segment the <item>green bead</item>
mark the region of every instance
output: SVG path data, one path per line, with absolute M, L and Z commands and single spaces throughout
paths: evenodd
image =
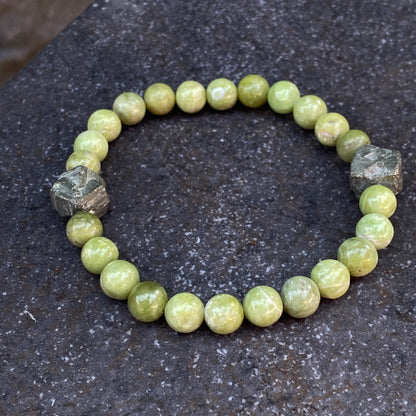
M 242 324 L 244 317 L 244 312 L 243 307 L 239 301 L 233 296 L 226 294 L 218 294 L 211 298 L 205 306 L 205 322 L 212 331 L 219 334 L 229 334 L 237 330 Z
M 91 114 L 88 120 L 88 130 L 93 130 L 98 131 L 104 135 L 108 142 L 114 141 L 120 134 L 122 127 L 121 120 L 114 111 L 106 109 L 100 109 Z
M 88 130 L 79 134 L 75 140 L 73 147 L 75 152 L 80 151 L 87 151 L 96 154 L 100 162 L 107 156 L 109 147 L 108 142 L 104 136 L 100 132 L 92 130 Z
M 293 116 L 296 123 L 300 126 L 305 129 L 314 129 L 317 121 L 321 116 L 327 113 L 327 107 L 324 101 L 320 98 L 314 95 L 305 95 L 295 102 L 293 110 Z
M 356 226 L 356 236 L 361 237 L 370 241 L 374 244 L 377 250 L 382 249 L 388 246 L 393 238 L 394 234 L 394 229 L 392 224 L 388 218 L 380 214 L 375 213 L 371 213 L 364 216 L 359 220 Z
M 151 322 L 157 320 L 163 315 L 166 304 L 168 300 L 165 289 L 157 283 L 150 281 L 143 281 L 145 282 L 138 283 L 131 291 L 128 297 L 128 308 L 131 314 L 138 320 L 144 322 Z
M 288 114 L 292 112 L 295 103 L 300 97 L 300 93 L 296 85 L 289 81 L 279 81 L 273 85 L 270 89 L 268 93 L 268 102 L 272 110 L 280 114 Z
M 282 287 L 281 294 L 285 312 L 289 315 L 295 318 L 304 318 L 313 314 L 318 308 L 320 301 L 320 292 L 318 287 L 312 279 L 304 276 L 293 276 L 286 281 Z
M 242 104 L 248 107 L 253 108 L 258 108 L 266 103 L 269 89 L 269 85 L 267 81 L 262 77 L 258 75 L 248 75 L 241 80 L 238 86 L 237 90 L 238 98 Z
M 349 131 L 349 124 L 345 117 L 338 113 L 332 112 L 323 115 L 318 119 L 315 125 L 314 132 L 315 130 L 315 135 L 319 142 L 324 145 L 330 147 L 335 147 L 337 142 L 338 138 L 344 134 Z
M 372 185 L 364 190 L 360 197 L 359 204 L 360 209 L 363 215 L 371 213 L 377 213 L 383 215 L 388 218 L 393 215 L 397 207 L 397 200 L 393 192 L 388 188 L 382 185 Z
M 166 84 L 162 83 L 155 83 L 147 88 L 144 95 L 144 99 L 146 106 L 147 110 L 151 113 L 155 115 L 163 115 L 167 114 L 174 108 L 175 104 L 175 94 L 171 87 Z
M 346 293 L 350 285 L 350 274 L 348 268 L 342 263 L 336 260 L 331 259 L 327 259 L 321 261 L 312 268 L 311 275 L 311 279 L 317 284 L 322 298 L 337 299 Z
M 81 251 L 81 260 L 85 268 L 90 272 L 96 274 L 100 274 L 106 265 L 112 261 L 118 259 L 119 252 L 115 244 L 109 239 L 105 237 L 94 237 L 85 243 Z
M 201 110 L 205 106 L 206 102 L 206 92 L 204 87 L 200 83 L 191 80 L 183 82 L 178 88 L 176 92 L 176 102 L 179 108 L 183 111 L 187 113 L 195 113 Z
M 77 212 L 70 218 L 66 226 L 66 234 L 69 241 L 74 245 L 78 247 L 82 247 L 86 242 L 95 237 L 101 237 L 103 232 L 103 227 L 101 222 L 99 218 L 92 214 L 87 212 Z
M 131 290 L 139 283 L 140 279 L 139 273 L 136 267 L 130 262 L 123 260 L 114 260 L 106 265 L 102 271 L 100 277 L 100 284 L 101 288 L 106 295 L 114 299 L 121 300 L 127 299 Z
M 214 109 L 217 110 L 222 111 L 230 109 L 234 106 L 237 100 L 237 88 L 233 82 L 225 78 L 218 78 L 220 79 L 213 80 L 208 86 L 206 91 L 208 104 Z
M 80 150 L 72 153 L 67 160 L 66 165 L 66 170 L 68 171 L 73 169 L 78 166 L 84 166 L 98 174 L 100 173 L 101 169 L 101 164 L 97 154 L 88 151 Z
M 118 96 L 115 100 L 113 104 L 113 110 L 118 116 L 123 124 L 130 126 L 138 123 L 144 118 L 146 110 L 146 105 L 142 97 L 137 94 L 133 92 L 124 92 Z
M 351 276 L 358 277 L 364 276 L 371 272 L 376 267 L 378 260 L 378 253 L 373 243 L 361 237 L 353 237 L 346 240 L 339 247 L 337 256 L 338 260 L 348 268 Z
M 267 286 L 258 286 L 251 289 L 246 295 L 243 301 L 243 306 L 245 317 L 253 324 L 262 327 L 270 326 L 276 322 L 282 314 L 283 310 L 283 304 L 279 293 L 271 287 Z
M 354 130 L 354 129 L 347 132 L 340 136 L 336 142 L 336 150 L 339 157 L 345 162 L 350 163 L 354 157 L 356 152 L 362 147 L 367 144 L 370 144 L 370 140 L 367 134 L 360 130 Z
M 179 293 L 170 298 L 166 305 L 164 313 L 165 313 L 165 318 L 169 326 L 175 331 L 183 333 L 189 333 L 198 329 L 204 321 L 204 306 L 201 300 L 195 294 L 183 292 L 185 293 Z

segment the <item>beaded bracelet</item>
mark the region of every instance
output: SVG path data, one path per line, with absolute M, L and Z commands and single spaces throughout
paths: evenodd
M 278 81 L 271 88 L 264 78 L 258 75 L 249 75 L 241 80 L 237 88 L 232 81 L 222 78 L 212 81 L 206 89 L 196 81 L 184 81 L 175 92 L 167 85 L 162 83 L 153 84 L 145 91 L 144 98 L 132 92 L 123 93 L 115 99 L 112 110 L 102 109 L 96 111 L 88 118 L 88 129 L 77 136 L 72 153 L 66 163 L 66 172 L 61 175 L 51 189 L 52 206 L 63 216 L 71 216 L 65 229 L 70 243 L 81 248 L 81 260 L 87 271 L 100 275 L 100 285 L 104 293 L 113 299 L 126 300 L 131 313 L 138 321 L 149 322 L 157 320 L 164 314 L 168 325 L 177 332 L 188 333 L 199 328 L 204 320 L 211 330 L 220 334 L 230 334 L 240 327 L 245 316 L 252 324 L 262 327 L 270 326 L 278 320 L 284 311 L 293 318 L 304 318 L 314 313 L 318 308 L 321 298 L 335 299 L 345 294 L 350 285 L 350 276 L 365 276 L 374 269 L 378 261 L 378 250 L 385 248 L 392 241 L 394 230 L 389 218 L 395 211 L 397 203 L 395 195 L 402 189 L 401 161 L 400 152 L 371 146 L 369 137 L 362 130 L 350 130 L 349 123 L 340 113 L 328 113 L 325 101 L 314 95 L 301 96 L 296 85 L 288 81 Z M 119 253 L 116 245 L 103 235 L 101 219 L 110 204 L 104 181 L 99 175 L 102 161 L 108 153 L 108 144 L 119 136 L 123 124 L 129 126 L 139 123 L 147 111 L 156 115 L 168 114 L 176 104 L 185 113 L 195 113 L 201 110 L 207 102 L 215 110 L 224 111 L 233 107 L 238 100 L 247 107 L 257 108 L 268 102 L 272 110 L 279 114 L 293 113 L 294 121 L 304 129 L 313 129 L 319 142 L 328 147 L 335 147 L 340 158 L 351 165 L 350 178 L 352 188 L 359 197 L 359 205 L 363 216 L 356 225 L 356 236 L 343 241 L 338 250 L 337 259 L 327 259 L 317 262 L 309 276 L 294 276 L 285 281 L 279 293 L 271 286 L 257 286 L 248 291 L 242 303 L 232 295 L 221 293 L 214 296 L 204 305 L 196 295 L 186 292 L 177 294 L 168 299 L 166 291 L 160 284 L 150 281 L 141 282 L 138 270 L 131 262 L 118 259 Z

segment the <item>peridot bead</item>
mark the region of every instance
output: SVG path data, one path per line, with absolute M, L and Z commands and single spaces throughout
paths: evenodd
M 143 281 L 145 282 L 138 283 L 131 291 L 128 297 L 128 308 L 131 314 L 138 320 L 144 322 L 151 322 L 157 320 L 163 315 L 166 304 L 168 300 L 165 289 L 157 283 L 150 281 Z
M 295 84 L 289 81 L 279 81 L 270 88 L 268 95 L 268 102 L 272 110 L 280 114 L 287 114 L 292 113 L 295 102 L 300 98 L 300 94 L 299 90 Z
M 183 292 L 185 293 L 178 293 L 168 300 L 164 311 L 166 320 L 169 326 L 175 331 L 183 333 L 189 333 L 198 329 L 204 321 L 204 306 L 201 300 L 195 295 L 191 293 Z
M 205 322 L 212 331 L 219 334 L 229 334 L 237 330 L 242 324 L 244 317 L 244 312 L 243 307 L 239 301 L 234 296 L 227 294 L 218 294 L 211 298 L 205 306 Z
M 88 130 L 79 134 L 75 140 L 73 147 L 74 151 L 87 151 L 96 154 L 100 162 L 105 159 L 108 153 L 108 142 L 104 136 L 100 132 L 92 130 Z
M 106 265 L 102 271 L 100 277 L 100 284 L 101 288 L 106 295 L 114 299 L 121 300 L 127 299 L 131 290 L 139 283 L 140 277 L 137 268 L 130 262 L 123 260 L 114 260 Z
M 279 293 L 271 287 L 267 286 L 257 286 L 248 291 L 243 301 L 243 306 L 245 317 L 253 324 L 262 327 L 266 327 L 275 323 L 281 317 L 283 310 L 283 304 Z
M 321 116 L 317 121 L 314 129 L 316 137 L 320 143 L 326 146 L 330 147 L 334 147 L 339 137 L 349 131 L 349 124 L 345 117 L 338 113 L 332 112 L 331 113 L 327 113 Z
M 337 256 L 338 260 L 348 268 L 351 276 L 358 277 L 364 276 L 371 272 L 376 267 L 378 260 L 378 256 L 377 251 L 373 243 L 361 237 L 353 237 L 344 241 L 339 247 Z
M 392 224 L 388 218 L 380 214 L 375 213 L 371 213 L 364 216 L 359 220 L 356 226 L 356 236 L 364 238 L 372 242 L 375 246 L 377 250 L 382 249 L 388 246 L 393 238 L 394 234 L 394 229 Z
M 214 109 L 217 110 L 222 111 L 230 109 L 234 106 L 237 100 L 237 88 L 233 82 L 225 78 L 218 78 L 220 79 L 213 80 L 208 86 L 206 91 L 208 104 Z
M 115 100 L 113 104 L 113 110 L 118 116 L 123 124 L 130 126 L 138 123 L 142 120 L 145 115 L 146 109 L 146 105 L 142 97 L 137 94 L 133 92 L 124 92 L 118 96 Z
M 105 237 L 94 237 L 85 243 L 81 251 L 81 260 L 85 268 L 90 272 L 96 274 L 100 274 L 106 265 L 112 261 L 118 259 L 119 252 L 115 244 L 109 239 Z
M 122 127 L 121 121 L 115 112 L 111 110 L 105 109 L 100 109 L 91 114 L 88 120 L 88 125 L 87 123 L 88 130 L 93 130 L 98 131 L 104 135 L 108 142 L 114 141 L 120 134 Z
M 370 140 L 367 134 L 360 130 L 353 129 L 347 132 L 340 136 L 336 142 L 336 150 L 339 157 L 345 162 L 350 163 L 354 157 L 356 152 L 362 147 L 367 144 L 370 144 Z
M 171 87 L 166 84 L 162 83 L 155 83 L 147 88 L 144 95 L 144 99 L 146 106 L 147 110 L 151 113 L 155 115 L 163 115 L 167 114 L 174 108 L 175 104 L 175 94 Z
M 69 241 L 74 245 L 78 247 L 82 247 L 86 242 L 95 237 L 101 237 L 103 232 L 103 227 L 101 222 L 99 218 L 92 214 L 87 212 L 77 212 L 70 218 L 66 226 L 66 234 Z
M 397 207 L 397 200 L 393 192 L 388 188 L 382 185 L 372 185 L 364 190 L 360 196 L 359 205 L 361 212 L 365 215 L 371 213 L 377 213 L 383 215 L 388 218 L 394 213 Z
M 350 274 L 348 268 L 342 263 L 336 260 L 331 259 L 327 259 L 321 261 L 312 268 L 311 275 L 311 279 L 317 284 L 322 298 L 337 299 L 346 293 L 350 285 Z
M 293 276 L 284 283 L 281 291 L 281 295 L 285 312 L 289 315 L 295 318 L 304 318 L 313 314 L 318 308 L 320 301 L 320 292 L 318 287 L 312 279 L 304 276 Z
M 66 170 L 68 171 L 73 169 L 78 166 L 84 166 L 98 174 L 100 173 L 101 169 L 101 164 L 97 154 L 88 151 L 80 150 L 72 153 L 67 160 L 66 165 Z
M 183 82 L 177 89 L 176 94 L 176 102 L 179 108 L 183 111 L 190 114 L 195 113 L 199 111 L 205 106 L 206 102 L 206 93 L 205 89 L 202 84 L 191 80 Z
M 327 113 L 327 107 L 324 101 L 320 97 L 313 95 L 305 95 L 295 102 L 293 110 L 293 116 L 296 123 L 300 126 L 305 129 L 314 129 L 317 121 L 321 116 Z
M 245 77 L 241 80 L 238 86 L 237 90 L 238 98 L 242 104 L 248 107 L 253 108 L 258 108 L 266 103 L 269 89 L 269 84 L 264 78 L 259 75 L 252 74 Z

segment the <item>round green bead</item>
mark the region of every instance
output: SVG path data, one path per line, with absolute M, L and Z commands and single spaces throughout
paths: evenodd
M 105 237 L 94 237 L 85 243 L 81 251 L 81 260 L 85 268 L 90 272 L 96 274 L 100 274 L 106 265 L 112 261 L 118 259 L 119 252 L 115 244 L 109 239 Z
M 163 315 L 166 304 L 168 300 L 165 289 L 157 283 L 150 281 L 143 281 L 145 282 L 138 283 L 131 291 L 128 297 L 128 308 L 131 314 L 138 320 L 144 322 L 151 322 L 157 320 Z
M 336 150 L 339 157 L 345 162 L 350 163 L 354 157 L 356 152 L 362 147 L 367 144 L 370 144 L 370 140 L 367 134 L 360 130 L 353 129 L 347 132 L 340 136 L 336 142 Z
M 208 86 L 206 91 L 208 104 L 214 109 L 217 110 L 222 111 L 230 109 L 234 106 L 237 100 L 237 88 L 233 82 L 225 78 L 218 78 L 220 79 L 213 80 Z
M 283 304 L 279 293 L 271 287 L 267 286 L 258 286 L 251 289 L 246 295 L 243 301 L 243 306 L 245 317 L 253 324 L 262 327 L 266 327 L 275 323 L 281 317 L 283 310 Z
M 177 89 L 176 94 L 176 102 L 179 108 L 183 111 L 190 114 L 195 113 L 199 111 L 205 106 L 206 102 L 206 92 L 204 87 L 200 83 L 191 80 L 183 82 Z
M 311 275 L 311 279 L 317 284 L 322 298 L 337 299 L 346 293 L 350 285 L 350 274 L 348 268 L 342 263 L 336 260 L 331 259 L 327 259 L 321 261 L 312 268 Z
M 69 241 L 74 245 L 78 247 L 82 247 L 86 242 L 95 237 L 101 237 L 103 233 L 103 227 L 101 222 L 99 218 L 92 214 L 87 212 L 77 212 L 71 217 L 67 223 L 66 228 L 66 234 Z
M 253 108 L 258 108 L 266 103 L 269 89 L 269 85 L 267 81 L 261 76 L 252 74 L 245 77 L 241 80 L 238 86 L 237 90 L 238 98 L 242 104 L 248 107 Z
M 121 300 L 127 299 L 131 290 L 139 283 L 140 279 L 139 273 L 136 267 L 130 262 L 123 260 L 114 260 L 106 265 L 102 271 L 100 277 L 100 284 L 101 288 L 106 295 L 114 299 Z
M 268 95 L 268 102 L 272 110 L 280 114 L 287 114 L 292 113 L 295 102 L 300 98 L 300 94 L 299 90 L 295 84 L 289 81 L 279 81 L 270 88 Z
M 93 171 L 99 174 L 101 170 L 101 164 L 97 154 L 88 151 L 80 150 L 72 153 L 67 160 L 66 165 L 66 171 L 71 170 L 78 166 L 84 166 Z
M 377 213 L 383 215 L 388 218 L 394 213 L 397 207 L 397 200 L 393 192 L 388 188 L 382 185 L 372 185 L 364 190 L 360 197 L 359 204 L 360 209 L 363 215 L 371 213 Z
M 219 334 L 229 334 L 237 330 L 242 324 L 244 317 L 244 312 L 243 307 L 239 301 L 233 296 L 226 294 L 218 294 L 211 298 L 205 306 L 205 322 L 212 331 Z
M 338 113 L 333 112 L 322 115 L 318 120 L 315 125 L 314 132 L 315 130 L 315 135 L 319 142 L 324 145 L 330 147 L 335 147 L 337 141 L 339 137 L 349 131 L 349 124 L 345 117 Z
M 376 267 L 378 260 L 378 253 L 373 243 L 361 237 L 353 237 L 346 240 L 338 247 L 337 259 L 347 267 L 351 276 L 358 277 L 364 276 L 371 272 Z
M 120 134 L 122 127 L 121 121 L 117 114 L 114 111 L 106 109 L 100 109 L 91 114 L 88 120 L 88 130 L 93 130 L 98 131 L 104 135 L 108 142 L 114 141 Z
M 204 321 L 204 306 L 201 300 L 195 295 L 191 293 L 183 292 L 185 293 L 178 293 L 168 300 L 164 311 L 166 320 L 169 326 L 175 331 L 183 333 L 189 333 L 198 329 Z
M 74 151 L 87 151 L 96 154 L 100 162 L 107 156 L 109 147 L 108 142 L 104 136 L 100 132 L 92 130 L 88 130 L 79 134 L 75 140 L 73 147 Z
M 320 301 L 320 292 L 318 287 L 314 281 L 307 277 L 303 276 L 293 276 L 286 281 L 282 287 L 281 294 L 285 312 L 289 315 L 295 318 L 304 318 L 313 314 L 318 308 Z
M 113 104 L 113 110 L 118 116 L 123 124 L 130 126 L 138 123 L 144 118 L 146 110 L 146 105 L 142 97 L 137 94 L 133 92 L 124 92 L 118 96 L 115 100 Z
M 162 83 L 155 83 L 147 88 L 144 95 L 144 99 L 146 106 L 147 110 L 151 113 L 155 115 L 163 115 L 167 114 L 174 108 L 175 104 L 175 94 L 171 87 L 166 84 Z
M 321 116 L 327 113 L 327 107 L 324 101 L 320 97 L 313 95 L 305 95 L 295 102 L 293 110 L 293 116 L 296 123 L 300 126 L 305 129 L 314 129 L 317 121 Z
M 364 216 L 359 220 L 356 226 L 356 236 L 364 238 L 372 242 L 375 246 L 377 250 L 382 249 L 388 246 L 393 238 L 394 234 L 394 229 L 392 224 L 388 218 L 380 214 L 375 213 L 371 213 Z

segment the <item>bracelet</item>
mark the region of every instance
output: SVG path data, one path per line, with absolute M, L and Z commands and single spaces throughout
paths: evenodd
M 169 326 L 177 332 L 188 333 L 197 330 L 204 321 L 213 332 L 220 334 L 230 334 L 239 328 L 245 318 L 255 326 L 266 327 L 278 321 L 283 312 L 295 318 L 305 318 L 315 313 L 322 298 L 335 299 L 345 294 L 350 285 L 350 276 L 356 277 L 365 276 L 377 266 L 378 251 L 388 246 L 393 237 L 394 230 L 389 218 L 397 208 L 396 196 L 402 189 L 401 157 L 398 151 L 380 148 L 371 144 L 368 135 L 360 130 L 351 130 L 348 122 L 340 113 L 328 112 L 325 102 L 315 95 L 301 95 L 296 85 L 289 81 L 278 81 L 271 88 L 265 79 L 258 75 L 247 75 L 237 86 L 231 81 L 222 77 L 213 81 L 206 87 L 195 81 L 184 81 L 175 92 L 167 85 L 162 83 L 153 84 L 145 91 L 144 98 L 133 92 L 122 93 L 114 101 L 112 110 L 102 109 L 95 111 L 88 119 L 87 130 L 79 134 L 75 140 L 72 153 L 66 163 L 66 172 L 59 176 L 50 191 L 52 206 L 61 216 L 70 216 L 66 226 L 66 233 L 70 242 L 81 249 L 81 261 L 89 272 L 100 275 L 100 285 L 105 295 L 118 300 L 127 300 L 128 309 L 137 320 L 150 323 L 164 315 Z M 215 294 L 205 305 L 196 295 L 188 292 L 179 293 L 168 299 L 166 291 L 160 284 L 152 281 L 141 281 L 137 268 L 130 262 L 120 259 L 116 243 L 103 236 L 103 227 L 100 219 L 106 212 L 110 203 L 103 178 L 99 175 L 102 161 L 107 156 L 109 144 L 121 134 L 122 125 L 131 126 L 140 122 L 147 111 L 160 116 L 169 113 L 176 105 L 185 113 L 197 113 L 208 103 L 214 110 L 223 111 L 231 109 L 238 100 L 246 107 L 258 108 L 267 102 L 273 111 L 279 114 L 292 114 L 296 123 L 303 128 L 313 130 L 318 141 L 325 146 L 334 148 L 341 159 L 350 164 L 350 184 L 359 199 L 359 206 L 363 215 L 356 225 L 355 236 L 344 241 L 339 246 L 336 259 L 327 259 L 317 262 L 308 276 L 294 276 L 285 281 L 280 292 L 269 286 L 257 286 L 248 291 L 242 303 L 234 296 L 224 293 Z

